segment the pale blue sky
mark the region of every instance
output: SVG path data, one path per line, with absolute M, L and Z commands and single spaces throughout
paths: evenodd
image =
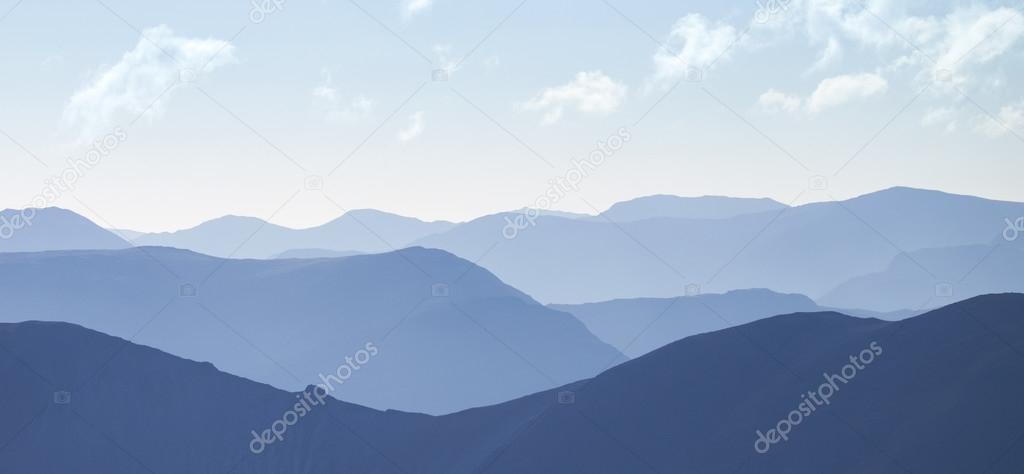
M 691 2 L 418 0 L 414 1 L 281 1 L 254 24 L 251 2 L 181 2 L 2 0 L 0 28 L 0 112 L 1 208 L 23 208 L 43 192 L 47 180 L 90 151 L 88 142 L 122 127 L 125 137 L 109 155 L 77 177 L 73 192 L 45 198 L 46 203 L 79 211 L 105 225 L 151 231 L 183 228 L 223 214 L 253 215 L 291 226 L 312 226 L 337 216 L 343 208 L 375 208 L 422 218 L 459 220 L 529 205 L 572 165 L 623 126 L 633 138 L 581 183 L 580 190 L 558 205 L 561 210 L 585 212 L 645 194 L 768 196 L 787 203 L 848 197 L 899 184 L 1011 200 L 1024 200 L 1024 96 L 1020 85 L 1024 23 L 1019 3 L 870 1 L 867 11 L 851 1 Z M 459 63 L 447 82 L 430 82 L 432 68 Z M 174 84 L 180 69 L 198 69 L 209 63 L 193 84 Z M 325 176 L 325 194 L 302 190 L 309 175 Z M 810 177 L 829 176 L 829 190 L 807 190 Z M 704 71 L 701 82 L 679 81 L 687 69 Z M 155 104 L 140 120 L 128 126 L 149 104 Z

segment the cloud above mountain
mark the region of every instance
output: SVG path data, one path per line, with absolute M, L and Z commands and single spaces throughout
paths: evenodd
M 545 112 L 541 122 L 546 125 L 558 122 L 562 117 L 566 108 L 573 108 L 582 113 L 589 114 L 605 115 L 618 109 L 625 101 L 629 87 L 599 71 L 584 71 L 576 74 L 575 78 L 568 83 L 560 86 L 548 88 L 521 106 L 524 110 Z
M 720 59 L 728 56 L 730 49 L 739 39 L 736 27 L 720 21 L 713 21 L 700 14 L 693 13 L 685 16 L 676 21 L 669 34 L 666 44 L 657 50 L 653 58 L 655 69 L 653 80 L 656 84 L 666 84 L 683 78 L 697 70 L 702 71 L 713 66 Z
M 143 31 L 138 43 L 112 66 L 102 68 L 71 96 L 63 112 L 63 123 L 78 133 L 81 139 L 88 141 L 115 125 L 126 124 L 142 117 L 155 118 L 164 112 L 176 86 L 193 81 L 226 65 L 236 62 L 235 47 L 228 42 L 220 39 L 179 36 L 169 26 L 161 25 Z

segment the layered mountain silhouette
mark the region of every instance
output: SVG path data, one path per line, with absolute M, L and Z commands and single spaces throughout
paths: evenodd
M 0 259 L 0 298 L 5 302 L 2 321 L 41 320 L 73 322 L 191 359 L 209 361 L 226 371 L 293 391 L 340 372 L 356 371 L 336 394 L 343 399 L 374 407 L 440 413 L 499 402 L 594 375 L 625 357 L 594 336 L 572 315 L 547 308 L 477 266 L 443 251 L 415 248 L 381 254 L 326 259 L 248 260 L 221 259 L 178 249 L 143 247 L 124 250 L 1 254 Z M 357 371 L 343 366 L 369 343 L 380 351 L 368 364 L 375 370 Z
M 802 312 L 831 311 L 837 309 L 819 305 L 806 296 L 797 294 L 782 294 L 764 289 L 732 290 L 723 294 L 705 294 L 667 298 L 634 298 L 576 305 L 548 305 L 552 308 L 571 313 L 583 322 L 592 333 L 630 357 L 637 357 L 670 343 L 690 336 L 744 324 L 775 315 Z M 836 311 L 859 317 L 898 320 L 913 316 L 923 312 L 902 310 L 882 312 L 847 307 Z
M 671 297 L 682 293 L 686 284 L 701 284 L 706 292 L 722 292 L 734 289 L 760 288 L 819 297 L 855 277 L 883 271 L 898 254 L 931 248 L 989 244 L 1004 231 L 1006 217 L 1024 215 L 1024 204 L 907 188 L 893 188 L 844 201 L 816 203 L 722 219 L 697 219 L 662 217 L 629 222 L 571 219 L 546 216 L 516 224 L 515 216 L 499 215 L 480 218 L 418 241 L 418 245 L 443 249 L 480 263 L 505 281 L 546 303 L 581 303 L 633 297 Z M 857 301 L 857 307 L 872 307 L 869 301 Z
M 571 313 L 583 322 L 592 333 L 630 357 L 637 357 L 668 344 L 692 335 L 714 331 L 780 314 L 819 311 L 823 309 L 810 299 L 802 295 L 774 293 L 768 290 L 737 290 L 723 294 L 713 294 L 664 298 L 646 298 L 626 299 L 576 305 L 550 305 L 555 309 Z
M 390 251 L 406 247 L 413 241 L 435 233 L 450 229 L 454 224 L 442 221 L 430 222 L 374 210 L 353 210 L 332 221 L 319 226 L 306 229 L 293 229 L 269 223 L 257 218 L 249 217 L 228 216 L 203 223 L 193 228 L 169 233 L 146 234 L 135 238 L 132 242 L 141 246 L 162 246 L 186 249 L 213 256 L 244 258 L 270 258 L 294 249 L 312 249 L 364 253 L 376 253 Z
M 779 211 L 787 206 L 769 198 L 740 198 L 720 196 L 685 197 L 670 195 L 653 195 L 616 203 L 594 219 L 607 219 L 617 222 L 628 222 L 648 219 L 665 218 L 704 219 L 723 219 L 745 214 L 773 211 Z
M 0 252 L 32 252 L 50 250 L 107 249 L 121 249 L 130 246 L 127 242 L 113 233 L 98 226 L 91 221 L 71 211 L 51 207 L 51 208 L 15 210 L 11 209 L 0 211 Z
M 175 233 L 136 235 L 133 244 L 176 247 L 214 256 L 238 258 L 322 258 L 391 251 L 410 245 L 441 249 L 480 264 L 512 286 L 547 304 L 575 304 L 642 297 L 665 298 L 682 294 L 687 285 L 699 284 L 705 293 L 720 293 L 736 289 L 764 288 L 783 293 L 803 294 L 830 306 L 863 308 L 877 311 L 914 310 L 924 303 L 921 290 L 949 281 L 958 282 L 961 275 L 943 273 L 948 265 L 968 271 L 966 259 L 987 248 L 1010 247 L 1002 236 L 1008 222 L 1024 214 L 1024 204 L 908 188 L 893 188 L 847 200 L 789 207 L 768 199 L 652 196 L 617 204 L 597 217 L 548 211 L 499 213 L 463 223 L 427 222 L 372 210 L 352 211 L 331 222 L 311 229 L 290 229 L 253 218 L 227 216 Z M 126 241 L 68 211 L 48 209 L 11 239 L 0 240 L 0 250 L 9 252 L 80 249 L 125 248 Z M 998 274 L 987 277 L 983 265 L 957 294 L 965 296 L 1017 289 Z M 875 278 L 892 279 L 893 284 L 875 289 Z M 899 284 L 909 278 L 915 280 L 910 289 Z
M 931 308 L 991 292 L 1024 292 L 1024 280 L 1021 276 L 1024 265 L 1024 245 L 1006 242 L 1000 242 L 993 245 L 973 245 L 920 250 L 896 256 L 885 270 L 851 279 L 821 297 L 822 304 L 841 306 L 860 301 L 871 309 L 886 311 L 902 308 Z
M 680 340 L 586 380 L 496 405 L 440 416 L 374 410 L 331 400 L 311 408 L 301 419 L 284 416 L 303 397 L 220 372 L 210 364 L 186 360 L 70 324 L 30 322 L 0 325 L 0 385 L 5 401 L 0 407 L 0 465 L 13 472 L 241 472 L 251 473 L 388 472 L 452 473 L 499 472 L 904 473 L 1016 473 L 1024 462 L 1024 450 L 1019 449 L 1024 413 L 1019 400 L 1024 394 L 1024 295 L 1004 294 L 978 297 L 899 322 L 855 318 L 831 312 L 783 315 Z M 798 407 L 810 391 L 822 393 L 830 375 L 836 387 L 827 399 L 766 448 L 756 442 Z M 255 436 L 281 419 L 281 438 L 249 452 Z M 844 382 L 834 378 L 853 363 L 851 356 L 861 361 Z
M 276 255 L 272 258 L 281 259 L 295 258 L 299 259 L 322 258 L 327 258 L 346 257 L 361 254 L 361 252 L 321 249 L 292 249 Z

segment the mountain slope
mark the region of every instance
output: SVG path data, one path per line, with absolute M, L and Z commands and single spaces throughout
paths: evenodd
M 767 198 L 738 198 L 719 196 L 685 197 L 670 195 L 653 195 L 616 203 L 595 219 L 607 218 L 617 222 L 628 222 L 656 218 L 717 219 L 731 218 L 739 215 L 782 210 L 786 205 Z
M 693 335 L 717 330 L 780 314 L 817 311 L 823 310 L 806 296 L 781 294 L 765 290 L 736 290 L 723 294 L 713 294 L 671 298 L 647 298 L 627 299 L 577 305 L 551 305 L 552 308 L 572 314 L 582 321 L 592 333 L 630 357 L 635 358 L 665 345 Z
M 934 307 L 986 293 L 1013 291 L 1024 291 L 1024 281 L 1021 277 L 1021 269 L 1024 265 L 1024 245 L 1002 242 L 994 245 L 974 245 L 921 250 L 897 256 L 884 271 L 858 276 L 840 285 L 820 298 L 823 304 L 841 306 L 863 300 L 870 310 L 889 311 L 903 308 Z M 947 285 L 949 290 L 944 294 L 942 287 Z
M 293 249 L 320 249 L 334 251 L 369 253 L 385 252 L 405 247 L 414 240 L 450 229 L 454 224 L 441 221 L 427 222 L 374 210 L 352 210 L 336 219 L 322 225 L 306 229 L 293 229 L 268 223 L 258 218 L 248 217 L 228 216 L 205 222 L 193 228 L 169 233 L 146 234 L 133 239 L 136 244 L 142 246 L 162 246 L 186 249 L 213 256 L 244 258 L 270 258 Z
M 65 323 L 0 324 L 0 441 L 0 464 L 13 472 L 288 472 L 297 474 L 326 472 L 411 473 L 527 472 L 876 473 L 916 472 L 1012 474 L 1024 467 L 1024 450 L 1019 449 L 1024 413 L 1019 400 L 1024 394 L 1024 295 L 1006 294 L 979 297 L 897 323 L 855 318 L 827 312 L 785 315 L 681 340 L 607 371 L 591 380 L 496 405 L 437 417 L 391 411 L 381 412 L 329 399 L 283 430 L 280 438 L 255 456 L 248 450 L 253 434 L 274 425 L 299 399 L 294 395 L 216 371 L 211 365 L 185 360 Z M 837 375 L 866 349 L 874 355 L 846 383 L 834 380 L 839 389 L 764 453 L 755 452 L 756 433 L 768 431 L 803 401 L 801 394 L 827 386 L 823 374 Z M 71 390 L 70 404 L 54 404 L 53 391 Z M 572 389 L 572 398 L 557 394 Z
M 122 249 L 130 246 L 127 242 L 114 234 L 98 226 L 91 221 L 73 212 L 64 209 L 51 207 L 42 209 L 6 210 L 0 211 L 0 252 L 33 252 L 53 250 L 102 249 Z
M 488 472 L 686 472 L 719 473 L 788 472 L 792 473 L 1019 472 L 1024 463 L 1024 450 L 1013 447 L 1020 440 L 1024 411 L 1018 401 L 1024 392 L 1024 295 L 1007 294 L 979 297 L 898 323 L 851 318 L 835 313 L 794 314 L 772 318 L 710 334 L 694 336 L 607 371 L 576 393 L 574 409 L 550 411 L 509 445 Z M 879 353 L 846 383 L 834 380 L 839 390 L 789 431 L 788 440 L 771 445 L 763 455 L 755 451 L 756 431 L 768 432 L 803 402 L 801 395 L 826 383 L 823 374 L 838 374 L 865 350 Z
M 854 277 L 884 270 L 897 254 L 928 248 L 992 243 L 1003 232 L 1006 216 L 1024 215 L 1024 205 L 908 188 L 894 188 L 840 202 L 815 203 L 774 211 L 742 215 L 725 219 L 693 219 L 661 218 L 627 222 L 592 221 L 544 216 L 514 232 L 507 231 L 510 222 L 502 216 L 489 216 L 462 224 L 446 232 L 419 240 L 418 245 L 443 249 L 483 265 L 505 281 L 546 303 L 574 304 L 623 298 L 677 296 L 687 283 L 700 283 L 706 293 L 748 288 L 766 288 L 777 292 L 805 294 L 815 299 Z M 869 300 L 856 305 L 870 307 Z
M 143 248 L 126 251 L 19 254 L 0 255 L 0 297 L 5 301 L 4 322 L 27 319 L 74 322 L 192 359 L 210 361 L 229 372 L 295 391 L 328 375 L 353 370 L 352 381 L 339 389 L 339 397 L 368 406 L 440 413 L 494 403 L 591 376 L 624 358 L 618 351 L 597 339 L 571 315 L 548 309 L 473 264 L 442 251 L 413 248 L 384 254 L 309 260 L 226 260 L 174 249 Z M 348 358 L 371 343 L 380 353 L 349 368 Z M 365 361 L 375 370 L 357 371 Z

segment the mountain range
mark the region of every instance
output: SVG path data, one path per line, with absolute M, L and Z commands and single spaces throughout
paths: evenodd
M 790 207 L 769 199 L 706 197 L 649 196 L 619 203 L 595 216 L 531 210 L 490 215 L 462 223 L 430 222 L 370 210 L 352 211 L 329 223 L 308 229 L 289 229 L 254 218 L 223 217 L 180 232 L 153 234 L 116 231 L 137 246 L 169 246 L 227 258 L 324 258 L 393 251 L 410 245 L 444 250 L 484 267 L 505 282 L 545 304 L 577 304 L 636 298 L 674 298 L 693 285 L 710 294 L 754 287 L 807 296 L 827 306 L 886 312 L 901 310 L 917 311 L 984 293 L 1021 290 L 1011 278 L 1014 265 L 998 263 L 1018 258 L 1014 245 L 1003 237 L 1006 225 L 1024 214 L 1024 204 L 908 188 L 892 188 L 842 201 L 820 202 Z M 39 211 L 31 226 L 21 230 L 13 239 L 0 240 L 0 252 L 125 248 L 129 242 L 71 212 L 52 208 Z M 951 296 L 937 296 L 940 285 L 956 287 Z
M 0 212 L 0 252 L 34 252 L 52 250 L 95 249 L 120 249 L 129 247 L 129 242 L 100 227 L 88 219 L 71 211 L 58 208 L 30 209 L 21 210 L 7 209 Z
M 228 216 L 206 222 L 192 228 L 168 233 L 142 234 L 133 239 L 133 244 L 141 246 L 164 246 L 191 250 L 208 255 L 229 258 L 271 258 L 282 253 L 298 249 L 314 249 L 366 253 L 379 253 L 407 247 L 414 241 L 434 233 L 442 232 L 453 227 L 453 223 L 440 221 L 430 222 L 374 210 L 353 210 L 330 222 L 307 229 L 293 229 L 269 223 L 257 218 L 250 217 Z
M 721 219 L 653 218 L 630 222 L 593 221 L 542 216 L 507 239 L 501 231 L 509 225 L 504 216 L 489 216 L 458 225 L 451 230 L 416 241 L 418 245 L 443 249 L 477 262 L 510 284 L 546 303 L 573 304 L 636 297 L 672 297 L 683 294 L 686 284 L 700 284 L 705 292 L 721 292 L 734 289 L 765 288 L 784 293 L 801 293 L 816 299 L 855 277 L 883 271 L 897 255 L 930 248 L 992 244 L 1004 232 L 1006 218 L 1024 214 L 1024 204 L 906 188 L 894 188 L 843 201 L 821 202 Z M 871 301 L 860 301 L 857 306 L 872 309 Z
M 380 254 L 322 259 L 246 260 L 217 258 L 183 250 L 147 246 L 122 250 L 0 254 L 0 300 L 5 301 L 0 321 L 44 320 L 73 322 L 191 359 L 209 361 L 228 372 L 293 391 L 337 373 L 356 372 L 338 391 L 339 398 L 369 406 L 433 413 L 443 413 L 495 403 L 592 376 L 626 357 L 593 335 L 572 315 L 545 307 L 474 264 L 440 250 L 413 248 Z M 376 369 L 360 371 L 348 359 L 371 343 L 379 352 L 367 363 Z
M 1016 473 L 1024 462 L 1024 450 L 1020 449 L 1024 411 L 1018 400 L 1024 395 L 1024 294 L 1003 294 L 977 297 L 899 322 L 849 317 L 832 311 L 782 315 L 677 341 L 588 379 L 495 405 L 439 416 L 374 410 L 327 398 L 299 416 L 295 413 L 306 392 L 291 393 L 221 372 L 208 363 L 191 361 L 67 323 L 26 322 L 0 325 L 0 421 L 0 465 L 10 472 L 239 472 L 254 473 L 387 472 L 430 473 L 612 472 L 791 473 Z M 801 415 L 808 394 L 817 392 L 814 411 Z

